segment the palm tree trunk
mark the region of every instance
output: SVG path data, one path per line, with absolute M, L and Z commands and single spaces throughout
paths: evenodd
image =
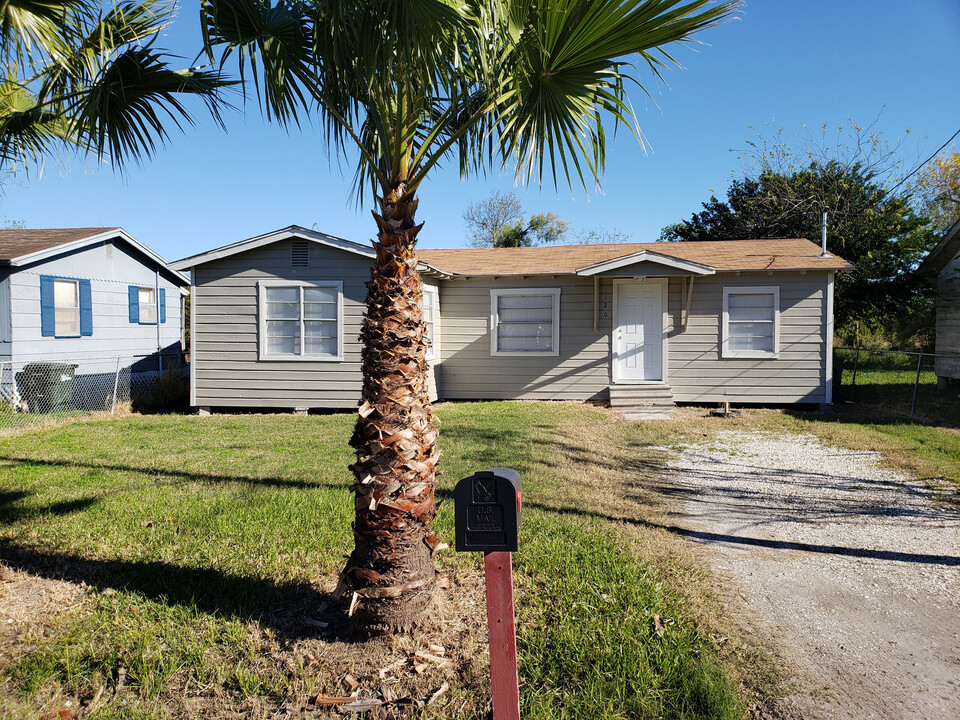
M 433 553 L 439 542 L 430 530 L 435 514 L 434 492 L 438 457 L 436 441 L 438 435 L 428 397 L 426 355 L 428 343 L 422 313 L 422 285 L 415 248 L 416 237 L 421 227 L 414 224 L 416 200 L 400 203 L 393 201 L 402 194 L 402 186 L 381 199 L 381 214 L 373 213 L 379 228 L 378 239 L 374 244 L 377 256 L 367 287 L 366 314 L 361 333 L 363 385 L 359 415 L 351 443 L 358 456 L 351 468 L 355 475 L 356 522 L 354 526 L 355 548 L 341 577 L 342 585 L 352 592 L 350 609 L 356 628 L 365 635 L 406 631 L 421 622 L 433 605 L 437 581 Z

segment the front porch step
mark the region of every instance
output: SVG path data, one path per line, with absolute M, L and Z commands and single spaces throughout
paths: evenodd
M 628 420 L 651 420 L 668 419 L 674 407 L 672 392 L 670 386 L 664 383 L 652 383 L 650 384 L 624 385 L 611 385 L 609 389 L 611 408 L 622 414 Z

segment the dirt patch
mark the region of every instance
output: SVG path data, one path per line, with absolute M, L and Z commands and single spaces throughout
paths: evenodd
M 55 716 L 59 712 L 90 714 L 118 704 L 137 703 L 176 717 L 242 718 L 275 715 L 291 718 L 330 716 L 352 717 L 356 711 L 373 718 L 418 716 L 428 707 L 447 717 L 483 717 L 489 704 L 489 649 L 487 644 L 485 598 L 481 571 L 466 564 L 444 564 L 436 606 L 424 625 L 407 635 L 361 641 L 351 633 L 344 600 L 319 592 L 325 599 L 319 604 L 303 604 L 270 614 L 270 623 L 249 622 L 246 627 L 256 652 L 241 660 L 230 646 L 210 646 L 203 661 L 208 668 L 218 666 L 234 678 L 229 683 L 198 683 L 195 673 L 184 671 L 152 702 L 127 683 L 127 670 L 121 663 L 111 675 L 99 677 L 76 696 L 54 685 L 33 697 L 34 706 L 16 705 L 22 717 Z M 56 631 L 57 617 L 88 600 L 90 612 L 98 601 L 98 593 L 84 584 L 44 578 L 0 565 L 0 668 L 10 668 L 46 632 Z M 337 577 L 324 578 L 319 587 L 335 588 Z M 107 588 L 102 595 L 121 597 L 115 589 Z
M 47 624 L 54 616 L 75 606 L 81 602 L 86 592 L 86 587 L 65 581 L 38 577 L 26 572 L 14 570 L 0 563 L 0 647 L 4 648 L 17 637 L 30 629 Z
M 724 579 L 730 605 L 791 663 L 796 687 L 776 704 L 776 714 L 785 718 L 908 719 L 960 718 L 960 512 L 935 500 L 941 492 L 879 466 L 879 454 L 829 448 L 811 436 L 723 432 L 714 439 L 675 451 L 670 480 L 684 499 L 670 519 L 673 531 L 699 545 L 710 567 Z

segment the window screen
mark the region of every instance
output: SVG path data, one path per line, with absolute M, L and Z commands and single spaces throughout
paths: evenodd
M 558 320 L 559 290 L 552 289 L 543 291 L 496 291 L 492 291 L 493 328 L 494 336 L 492 349 L 494 353 L 527 354 L 556 354 L 558 350 Z
M 724 355 L 730 357 L 776 357 L 778 350 L 779 288 L 724 288 Z

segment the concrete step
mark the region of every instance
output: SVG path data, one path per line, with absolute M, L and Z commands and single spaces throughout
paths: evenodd
M 657 394 L 665 393 L 672 394 L 672 389 L 669 385 L 663 384 L 650 384 L 648 385 L 611 385 L 609 389 L 611 396 L 632 396 L 643 395 L 652 393 Z
M 671 412 L 646 412 L 640 413 L 624 412 L 622 413 L 626 421 L 669 420 L 671 417 Z
M 611 407 L 626 406 L 634 404 L 639 404 L 658 403 L 662 404 L 673 405 L 673 399 L 671 394 L 661 394 L 655 395 L 651 395 L 627 397 L 611 397 L 610 401 Z
M 619 385 L 610 385 L 610 407 L 619 412 L 628 420 L 659 420 L 668 419 L 674 407 L 672 392 L 670 386 L 664 383 L 655 384 Z

